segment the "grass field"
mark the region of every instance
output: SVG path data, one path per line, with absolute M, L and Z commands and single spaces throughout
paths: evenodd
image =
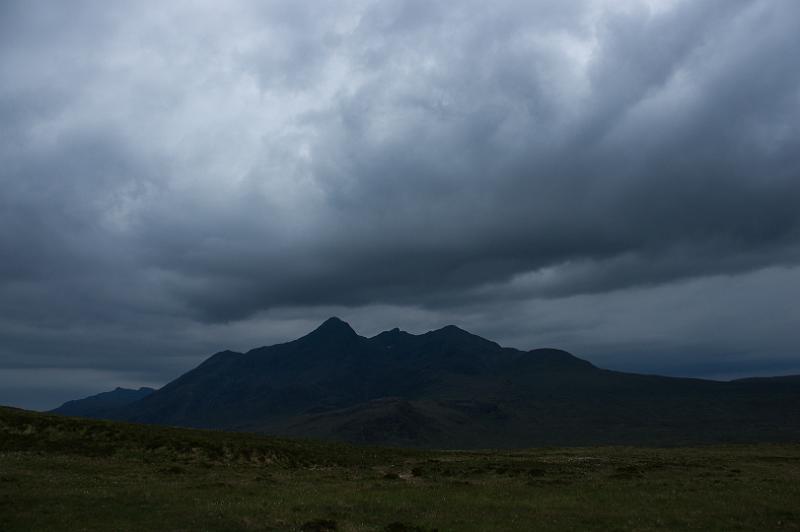
M 269 438 L 252 435 L 156 427 L 58 417 L 0 407 L 0 531 L 21 530 L 154 530 L 297 530 L 388 531 L 581 530 L 800 530 L 800 445 L 745 445 L 695 448 L 583 448 L 469 452 L 392 450 Z

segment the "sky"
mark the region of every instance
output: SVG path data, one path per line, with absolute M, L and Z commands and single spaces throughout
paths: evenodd
M 0 403 L 39 410 L 118 386 L 160 386 L 222 349 L 244 350 L 296 338 L 336 314 L 366 337 L 396 326 L 417 334 L 451 323 L 512 348 L 560 347 L 607 369 L 720 379 L 800 372 L 800 4 L 796 0 L 352 1 L 91 1 L 5 0 L 0 3 Z

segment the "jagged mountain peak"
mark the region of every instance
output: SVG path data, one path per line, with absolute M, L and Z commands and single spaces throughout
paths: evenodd
M 370 338 L 369 341 L 373 344 L 380 345 L 388 348 L 392 348 L 398 345 L 398 344 L 403 345 L 410 341 L 413 341 L 418 337 L 396 327 L 392 329 L 384 331 Z
M 327 319 L 323 323 L 310 333 L 303 338 L 326 339 L 349 339 L 356 338 L 359 336 L 348 323 L 335 316 Z
M 447 343 L 456 343 L 460 345 L 470 345 L 475 348 L 492 350 L 500 349 L 499 344 L 487 339 L 472 333 L 454 325 L 447 325 L 441 328 L 427 332 L 422 337 L 439 341 L 444 341 Z
M 386 337 L 387 338 L 392 337 L 415 336 L 396 327 L 389 330 L 383 331 L 371 338 L 377 338 Z
M 455 325 L 450 324 L 443 327 L 428 332 L 427 335 L 436 336 L 458 337 L 473 338 L 479 338 L 483 340 L 487 340 L 481 337 L 463 329 Z

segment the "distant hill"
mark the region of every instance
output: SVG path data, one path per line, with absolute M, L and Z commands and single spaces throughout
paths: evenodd
M 358 335 L 347 323 L 332 317 L 311 333 L 295 341 L 254 349 L 246 353 L 226 351 L 217 353 L 192 370 L 144 398 L 105 413 L 102 417 L 157 424 L 247 431 L 385 445 L 458 448 L 617 444 L 671 445 L 721 442 L 800 441 L 800 378 L 753 379 L 724 382 L 623 373 L 601 369 L 560 349 L 537 349 L 526 351 L 507 348 L 451 325 L 419 336 L 395 329 L 367 338 Z
M 150 395 L 156 390 L 145 386 L 138 389 L 129 389 L 118 387 L 112 391 L 101 393 L 81 399 L 69 401 L 51 411 L 54 413 L 71 416 L 98 418 L 113 416 L 112 412 Z

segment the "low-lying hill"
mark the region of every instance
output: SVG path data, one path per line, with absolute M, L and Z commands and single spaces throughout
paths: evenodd
M 560 349 L 511 350 L 451 325 L 418 336 L 395 329 L 370 338 L 360 336 L 345 322 L 332 317 L 311 333 L 292 342 L 254 349 L 246 353 L 219 352 L 192 370 L 144 398 L 98 416 L 147 423 L 247 431 L 375 444 L 437 448 L 525 447 L 539 445 L 585 445 L 630 444 L 669 445 L 729 442 L 800 441 L 800 378 L 758 379 L 724 382 L 623 373 L 601 369 Z
M 118 387 L 112 391 L 100 393 L 83 399 L 68 401 L 51 412 L 71 416 L 76 416 L 94 418 L 101 418 L 112 416 L 114 411 L 150 395 L 155 391 L 153 388 L 143 387 L 135 390 Z
M 697 448 L 585 448 L 502 451 L 430 451 L 390 449 L 272 438 L 252 434 L 173 428 L 56 416 L 0 407 L 0 530 L 7 532 L 36 530 L 127 531 L 151 530 L 300 531 L 420 531 L 639 530 L 797 530 L 800 526 L 800 445 L 721 446 Z

